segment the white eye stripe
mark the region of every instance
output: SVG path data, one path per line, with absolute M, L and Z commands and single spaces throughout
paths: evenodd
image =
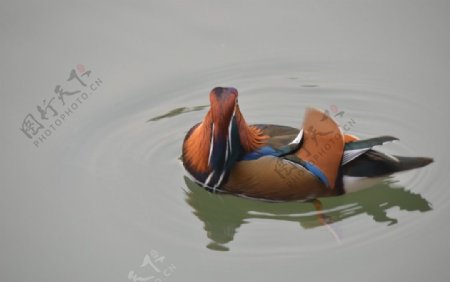
M 210 166 L 210 165 L 212 154 L 214 143 L 214 122 L 212 125 L 211 135 L 210 146 L 208 161 L 208 166 Z
M 227 146 L 225 154 L 225 157 L 224 164 L 226 164 L 228 159 L 229 149 L 228 151 L 228 146 Z
M 232 135 L 231 137 L 232 132 L 232 128 L 234 119 L 235 117 L 235 112 L 237 111 L 234 111 L 230 120 L 229 126 L 228 129 L 227 146 L 228 144 L 227 148 L 228 146 L 231 154 L 232 152 L 232 145 L 231 141 Z
M 224 170 L 221 175 L 218 181 L 214 187 L 213 186 L 213 191 L 215 192 L 217 188 L 221 185 L 221 183 L 223 180 L 225 174 L 225 170 Z
M 205 181 L 204 185 L 208 187 L 209 187 L 209 183 L 214 175 L 215 171 L 213 170 L 208 176 L 206 180 Z
M 231 137 L 232 139 L 231 132 L 232 134 L 233 121 L 235 117 L 235 111 L 234 111 L 229 123 L 227 140 L 225 153 L 225 157 L 223 165 L 224 166 L 220 176 L 218 180 L 212 188 L 211 188 L 210 183 L 212 180 L 216 171 L 214 170 L 209 174 L 203 185 L 209 188 L 213 189 L 213 192 L 220 191 L 218 188 L 222 183 L 225 177 L 226 172 L 226 168 L 225 167 L 232 152 L 232 144 Z M 214 123 L 212 126 L 211 142 L 210 145 L 210 150 L 208 160 L 208 165 L 210 165 L 211 160 L 213 151 L 214 141 Z

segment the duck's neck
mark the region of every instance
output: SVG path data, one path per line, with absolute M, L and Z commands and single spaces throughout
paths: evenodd
M 183 145 L 183 161 L 186 168 L 198 182 L 200 182 L 206 186 L 215 189 L 221 185 L 227 179 L 228 175 L 235 163 L 246 153 L 254 151 L 264 144 L 265 138 L 259 129 L 247 125 L 237 106 L 236 109 L 228 125 L 228 129 L 222 128 L 217 128 L 217 125 L 213 122 L 211 112 L 208 112 L 202 122 L 188 132 Z

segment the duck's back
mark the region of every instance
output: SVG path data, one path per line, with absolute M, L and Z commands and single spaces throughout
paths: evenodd
M 223 188 L 230 193 L 243 195 L 256 198 L 282 201 L 304 199 L 314 199 L 314 198 L 334 195 L 337 192 L 327 188 L 315 175 L 293 160 L 298 159 L 294 154 L 287 154 L 280 157 L 271 155 L 249 160 L 243 160 L 236 163 L 231 172 L 228 180 L 225 184 Z M 262 130 L 265 135 L 269 137 L 265 145 L 276 151 L 281 150 L 286 150 L 286 146 L 294 140 L 298 135 L 300 131 L 293 127 L 268 124 L 257 124 L 252 125 Z

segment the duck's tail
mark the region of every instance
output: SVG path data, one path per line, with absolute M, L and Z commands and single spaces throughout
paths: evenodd
M 393 165 L 393 169 L 397 170 L 395 171 L 400 171 L 409 170 L 411 169 L 423 167 L 433 162 L 433 159 L 428 157 L 411 157 L 393 156 L 399 161 Z
M 423 167 L 433 162 L 433 158 L 423 157 L 405 157 L 392 155 L 371 149 L 375 146 L 383 145 L 384 143 L 399 140 L 391 136 L 382 136 L 364 140 L 356 140 L 346 143 L 342 160 L 340 173 L 341 177 L 339 180 L 338 187 L 342 188 L 341 192 L 348 193 L 357 191 L 369 188 L 384 180 L 390 175 L 397 172 Z
M 433 162 L 433 158 L 423 157 L 410 157 L 394 156 L 371 149 L 345 164 L 342 169 L 343 175 L 361 177 L 372 177 L 385 176 L 397 172 L 423 167 Z
M 423 167 L 433 162 L 433 158 L 421 157 L 408 157 L 394 156 L 373 150 L 369 150 L 341 167 L 342 177 L 342 190 L 340 191 L 347 193 L 353 192 L 369 188 L 383 181 L 392 174 L 398 172 Z
M 433 158 L 421 157 L 407 157 L 395 156 L 377 151 L 372 149 L 375 146 L 380 146 L 387 142 L 392 142 L 399 139 L 391 136 L 383 136 L 364 140 L 354 141 L 346 144 L 345 147 L 342 163 L 342 175 L 364 177 L 375 177 L 388 175 L 396 172 L 408 170 L 425 166 L 433 162 Z

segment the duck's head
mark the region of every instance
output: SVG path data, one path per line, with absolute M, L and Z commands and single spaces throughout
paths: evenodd
M 186 135 L 183 145 L 183 164 L 196 180 L 211 188 L 215 188 L 221 185 L 226 179 L 235 162 L 246 153 L 251 152 L 263 145 L 266 138 L 258 128 L 247 125 L 239 108 L 238 103 L 238 91 L 234 88 L 215 87 L 209 94 L 210 102 L 210 109 L 207 113 L 203 121 L 192 128 Z

